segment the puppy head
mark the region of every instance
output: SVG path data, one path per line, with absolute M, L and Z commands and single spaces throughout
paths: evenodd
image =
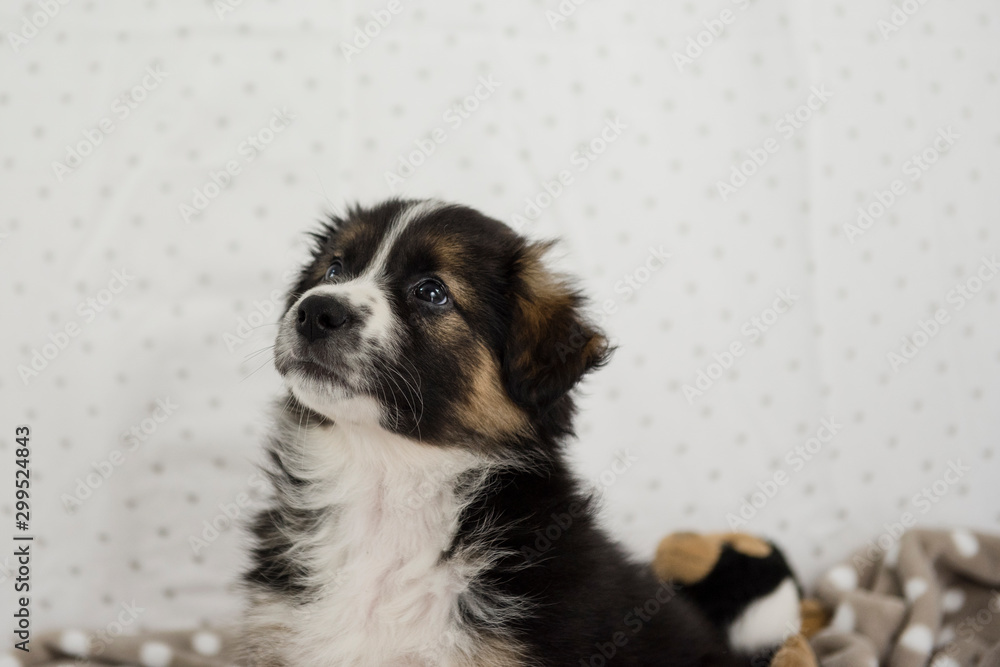
M 609 351 L 604 337 L 580 315 L 581 296 L 543 266 L 544 245 L 532 244 L 501 223 L 468 208 L 434 202 L 393 200 L 372 208 L 356 208 L 318 230 L 313 255 L 289 295 L 277 338 L 275 363 L 291 392 L 303 405 L 335 422 L 374 426 L 429 443 L 486 447 L 519 441 L 526 436 L 567 432 L 572 409 L 569 392 L 585 373 L 604 362 Z

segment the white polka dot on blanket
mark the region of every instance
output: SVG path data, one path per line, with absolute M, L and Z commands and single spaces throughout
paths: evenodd
M 192 638 L 192 647 L 197 654 L 204 656 L 217 656 L 221 650 L 222 643 L 220 638 L 217 634 L 206 631 L 199 631 Z
M 956 637 L 956 632 L 954 627 L 949 625 L 950 626 L 944 626 L 940 632 L 937 641 L 937 646 L 943 646 L 952 642 Z
M 933 646 L 933 637 L 930 629 L 926 625 L 916 624 L 910 627 L 904 632 L 899 641 L 900 645 L 913 651 L 922 654 L 929 654 Z
M 979 552 L 979 544 L 977 538 L 970 531 L 960 529 L 952 532 L 951 538 L 959 554 L 965 557 L 973 557 Z
M 923 595 L 929 588 L 927 581 L 923 578 L 919 577 L 915 577 L 908 580 L 905 585 L 905 596 L 911 603 L 915 601 Z
M 856 624 L 856 614 L 851 604 L 847 602 L 842 602 L 836 609 L 833 619 L 831 621 L 830 627 L 839 632 L 849 633 L 854 631 Z
M 161 642 L 148 642 L 143 644 L 140 650 L 140 662 L 143 667 L 168 667 L 171 663 L 173 656 L 173 652 L 169 646 Z
M 948 655 L 943 654 L 936 657 L 931 663 L 931 667 L 961 667 L 957 661 Z
M 960 610 L 963 606 L 965 602 L 965 593 L 959 589 L 953 588 L 947 590 L 942 597 L 942 604 L 943 610 L 947 613 L 954 613 Z
M 60 635 L 58 644 L 61 651 L 69 655 L 76 656 L 86 656 L 89 651 L 89 640 L 87 636 L 84 632 L 77 630 L 69 630 L 64 632 Z
M 21 667 L 22 663 L 18 659 L 13 656 L 9 655 L 2 655 L 0 658 L 0 667 Z
M 856 572 L 853 567 L 846 565 L 839 565 L 830 570 L 826 578 L 840 591 L 851 591 L 856 589 L 858 584 L 858 577 Z

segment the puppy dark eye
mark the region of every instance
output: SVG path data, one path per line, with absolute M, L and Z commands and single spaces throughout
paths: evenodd
M 432 279 L 427 279 L 417 285 L 414 291 L 416 297 L 437 306 L 445 305 L 448 301 L 448 296 L 443 284 L 436 280 Z
M 326 279 L 331 279 L 337 276 L 342 275 L 344 270 L 343 263 L 341 260 L 338 259 L 333 261 L 328 270 L 326 274 Z

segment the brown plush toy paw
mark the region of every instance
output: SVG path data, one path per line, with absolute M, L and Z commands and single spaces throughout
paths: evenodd
M 783 645 L 775 654 L 770 663 L 770 667 L 818 667 L 817 659 L 807 639 L 801 634 L 796 634 L 788 637 Z
M 804 619 L 808 619 L 810 630 L 817 631 L 824 623 L 821 609 L 810 603 L 805 607 L 801 598 L 801 590 L 783 554 L 772 542 L 742 533 L 675 533 L 661 540 L 652 567 L 660 578 L 682 584 L 681 592 L 698 606 L 712 622 L 726 634 L 733 648 L 761 658 L 753 663 L 781 667 L 816 667 L 816 659 L 804 636 Z

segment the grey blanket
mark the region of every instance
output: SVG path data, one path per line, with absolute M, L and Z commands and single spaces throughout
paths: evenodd
M 961 529 L 945 530 L 913 530 L 896 537 L 887 533 L 857 551 L 851 558 L 828 571 L 815 586 L 818 599 L 835 611 L 830 626 L 811 639 L 813 647 L 823 667 L 870 667 L 879 664 L 895 667 L 1000 667 L 1000 538 Z

